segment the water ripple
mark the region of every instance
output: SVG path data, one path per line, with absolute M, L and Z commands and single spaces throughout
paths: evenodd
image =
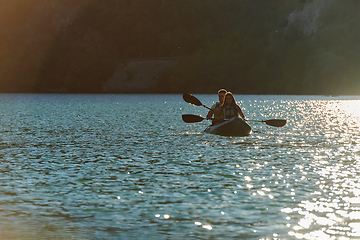
M 0 203 L 1 237 L 7 239 L 71 238 L 84 239 L 305 239 L 359 238 L 360 186 L 358 174 L 360 167 L 360 101 L 353 97 L 291 96 L 235 96 L 249 119 L 285 118 L 289 120 L 284 128 L 273 128 L 261 123 L 251 124 L 257 132 L 246 138 L 209 135 L 202 132 L 209 123 L 186 124 L 181 121 L 181 114 L 188 113 L 206 115 L 206 109 L 193 106 L 183 102 L 180 95 L 83 95 L 1 94 L 0 99 L 1 117 L 0 134 Z M 199 95 L 202 101 L 210 105 L 215 96 Z

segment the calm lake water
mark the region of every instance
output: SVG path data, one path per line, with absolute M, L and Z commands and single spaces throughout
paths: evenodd
M 276 118 L 288 119 L 288 123 L 283 128 L 275 128 L 262 123 L 250 123 L 254 130 L 259 131 L 247 137 L 224 137 L 202 133 L 210 121 L 191 124 L 184 123 L 181 118 L 182 114 L 206 115 L 207 110 L 184 102 L 181 95 L 82 95 L 42 94 L 0 94 L 0 239 L 255 239 L 351 239 L 360 238 L 360 97 L 234 95 L 248 119 L 261 120 Z M 195 95 L 209 107 L 218 97 L 214 95 Z

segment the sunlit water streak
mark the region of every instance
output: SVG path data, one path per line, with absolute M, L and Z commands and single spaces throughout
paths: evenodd
M 360 100 L 353 101 L 332 101 L 324 102 L 316 109 L 321 112 L 322 126 L 319 132 L 324 136 L 324 140 L 313 152 L 310 167 L 318 176 L 314 181 L 315 187 L 311 199 L 303 200 L 296 207 L 283 209 L 283 211 L 288 213 L 299 221 L 288 234 L 301 239 L 331 239 L 336 238 L 347 239 L 360 238 L 360 183 L 359 179 L 360 157 Z
M 360 157 L 360 102 L 358 97 L 295 96 L 235 96 L 248 119 L 284 118 L 290 120 L 284 128 L 273 128 L 261 123 L 252 123 L 253 128 L 258 132 L 248 137 L 222 137 L 202 133 L 209 122 L 186 124 L 181 121 L 181 114 L 197 114 L 205 116 L 206 108 L 191 106 L 182 100 L 181 95 L 85 95 L 1 94 L 0 99 L 1 130 L 0 164 L 0 238 L 33 239 L 45 238 L 108 239 L 341 239 L 360 238 L 360 183 L 359 179 Z M 196 95 L 204 103 L 210 106 L 217 95 Z

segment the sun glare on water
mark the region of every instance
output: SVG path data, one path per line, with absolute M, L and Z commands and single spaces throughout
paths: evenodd
M 316 121 L 319 130 L 316 135 L 318 139 L 322 139 L 317 145 L 315 150 L 310 159 L 309 171 L 313 171 L 316 174 L 308 180 L 314 181 L 309 188 L 310 198 L 302 200 L 295 208 L 283 208 L 282 212 L 289 214 L 288 219 L 296 219 L 296 224 L 288 224 L 290 231 L 288 232 L 289 236 L 299 239 L 360 239 L 360 181 L 359 177 L 360 167 L 360 100 L 344 100 L 342 101 L 321 101 L 314 103 L 314 111 L 318 111 L 312 120 Z
M 350 101 L 346 101 L 342 102 L 343 108 L 346 112 L 347 113 L 352 116 L 356 118 L 360 119 L 360 100 L 354 100 Z

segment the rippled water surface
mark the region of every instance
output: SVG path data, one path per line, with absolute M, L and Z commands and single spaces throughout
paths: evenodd
M 224 137 L 202 133 L 209 121 L 186 125 L 181 119 L 181 114 L 195 114 L 205 116 L 207 112 L 206 108 L 193 106 L 184 102 L 181 95 L 86 95 L 0 94 L 0 239 L 242 239 L 360 239 L 360 97 L 292 96 L 274 96 L 234 95 L 247 118 L 257 120 L 283 118 L 289 121 L 283 128 L 274 128 L 262 123 L 251 123 L 255 133 L 247 137 Z M 209 106 L 217 99 L 217 95 L 195 95 L 205 104 Z

